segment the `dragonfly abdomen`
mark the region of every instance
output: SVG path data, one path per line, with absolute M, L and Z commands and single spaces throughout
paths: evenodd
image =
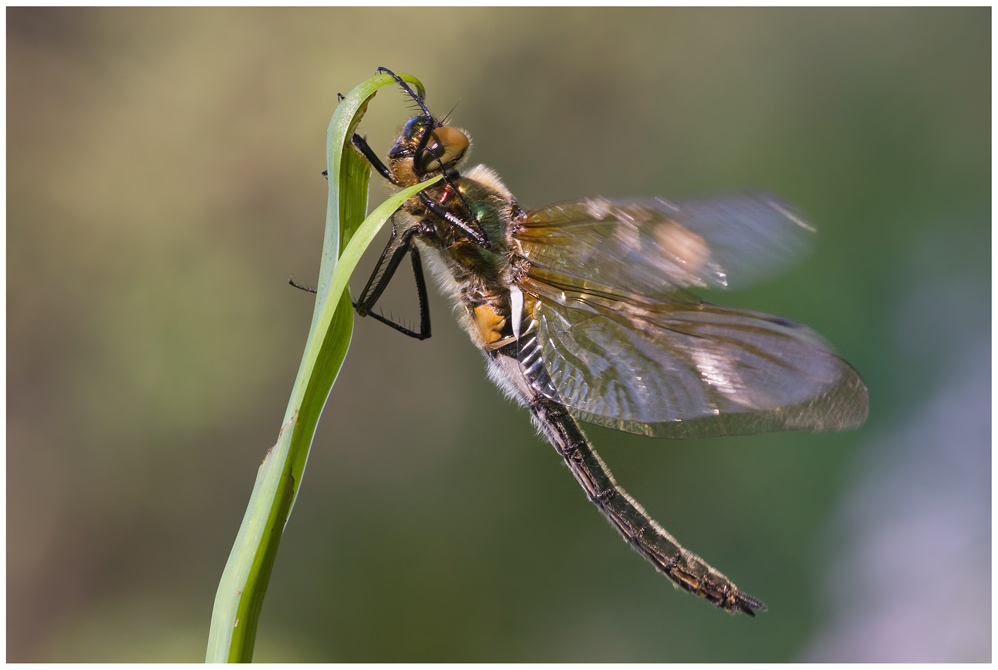
M 562 457 L 590 500 L 620 533 L 629 544 L 679 587 L 706 599 L 729 613 L 745 613 L 753 617 L 756 610 L 765 611 L 766 607 L 762 602 L 740 591 L 735 584 L 696 555 L 686 550 L 651 517 L 615 480 L 604 462 L 592 448 L 581 429 L 563 405 L 538 395 L 528 405 L 536 426 Z

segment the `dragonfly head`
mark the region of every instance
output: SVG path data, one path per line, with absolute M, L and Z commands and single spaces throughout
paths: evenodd
M 458 129 L 444 125 L 425 115 L 419 115 L 410 119 L 404 124 L 394 145 L 388 154 L 389 168 L 399 182 L 406 185 L 413 184 L 442 171 L 450 171 L 465 157 L 470 146 L 470 141 L 466 133 Z

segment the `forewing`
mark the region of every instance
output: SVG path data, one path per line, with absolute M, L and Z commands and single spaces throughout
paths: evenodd
M 564 404 L 581 420 L 630 432 L 661 437 L 705 437 L 790 430 L 835 430 L 860 426 L 867 416 L 867 389 L 853 367 L 834 354 L 818 334 L 802 325 L 771 315 L 688 302 L 668 303 L 624 297 L 605 286 L 574 284 L 568 276 L 532 268 L 519 285 L 537 299 L 529 326 L 537 337 L 526 338 L 521 357 L 526 364 L 541 360 L 547 375 L 535 376 L 535 390 Z
M 790 206 L 767 194 L 739 195 L 679 204 L 662 199 L 611 200 L 599 198 L 553 205 L 531 211 L 513 233 L 525 258 L 536 267 L 663 301 L 675 300 L 685 286 L 720 288 L 744 286 L 785 271 L 809 250 L 814 231 Z

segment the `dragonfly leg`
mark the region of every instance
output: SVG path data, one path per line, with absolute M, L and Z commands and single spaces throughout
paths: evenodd
M 584 434 L 563 405 L 538 395 L 529 405 L 537 425 L 565 461 L 589 498 L 631 546 L 680 587 L 710 601 L 716 606 L 732 613 L 742 612 L 754 617 L 755 610 L 765 611 L 765 604 L 742 592 L 729 579 L 706 563 L 703 559 L 682 547 L 676 540 L 648 515 L 646 511 L 616 483 L 606 465 L 590 445 Z
M 356 149 L 360 152 L 372 167 L 385 179 L 394 185 L 399 186 L 400 185 L 388 168 L 371 148 L 364 138 L 355 133 L 352 137 L 352 143 Z
M 368 299 L 362 314 L 360 304 L 354 301 L 353 306 L 361 316 L 369 316 L 410 337 L 421 340 L 428 339 L 431 335 L 431 323 L 424 275 L 418 250 L 415 245 L 410 245 L 409 250 L 416 286 L 420 312 L 420 331 L 414 331 L 403 325 L 370 310 L 384 289 L 379 290 L 373 300 Z M 313 294 L 318 293 L 315 288 L 295 282 L 292 275 L 288 281 L 291 286 Z M 391 275 L 383 275 L 381 281 L 386 285 L 391 280 Z M 377 269 L 364 291 L 367 293 L 377 273 Z M 382 261 L 387 252 L 382 254 Z
M 410 227 L 399 236 L 393 225 L 391 238 L 380 256 L 373 272 L 354 306 L 358 314 L 363 317 L 369 316 L 410 337 L 421 340 L 428 339 L 431 335 L 431 325 L 426 286 L 419 252 L 412 239 L 419 230 L 418 226 Z M 410 256 L 417 292 L 420 314 L 420 330 L 415 331 L 371 310 L 386 289 L 407 252 Z

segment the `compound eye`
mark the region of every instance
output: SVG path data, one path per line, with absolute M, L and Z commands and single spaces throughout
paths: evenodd
M 470 144 L 468 137 L 462 131 L 449 127 L 438 127 L 432 131 L 425 150 L 421 154 L 419 160 L 419 166 L 424 174 L 440 170 L 459 161 L 467 150 Z

